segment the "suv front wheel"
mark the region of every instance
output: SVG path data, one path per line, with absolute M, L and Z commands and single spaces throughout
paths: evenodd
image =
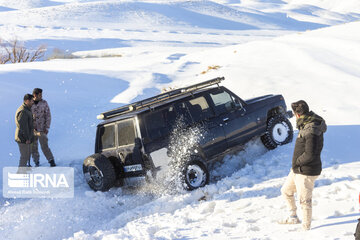
M 293 129 L 291 124 L 289 120 L 283 115 L 277 115 L 270 117 L 267 122 L 267 125 L 266 132 L 262 137 L 261 135 L 261 139 L 266 148 L 270 150 L 275 149 L 277 146 L 286 144 L 291 142 L 293 138 Z
M 209 173 L 206 167 L 201 161 L 197 160 L 190 160 L 185 166 L 183 170 L 183 182 L 185 189 L 189 190 L 193 190 L 204 186 L 209 183 Z
M 85 159 L 83 165 L 83 172 L 86 180 L 90 187 L 91 188 L 96 191 L 106 191 L 115 185 L 116 178 L 115 171 L 113 166 L 109 159 L 103 155 L 99 154 L 93 154 Z

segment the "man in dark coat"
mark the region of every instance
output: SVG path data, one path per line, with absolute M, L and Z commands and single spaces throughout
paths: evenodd
M 312 210 L 312 193 L 315 181 L 322 171 L 322 165 L 320 156 L 323 146 L 323 133 L 326 132 L 327 127 L 323 118 L 311 111 L 305 101 L 301 100 L 291 104 L 291 106 L 296 117 L 296 124 L 299 131 L 298 138 L 297 136 L 292 162 L 292 168 L 281 190 L 282 195 L 285 199 L 290 213 L 289 217 L 279 222 L 285 224 L 293 224 L 300 223 L 296 213 L 296 207 L 294 195 L 296 191 L 302 209 L 303 217 L 302 226 L 304 230 L 309 230 L 311 226 Z
M 33 99 L 33 95 L 27 93 L 24 97 L 24 101 L 22 105 L 17 109 L 15 116 L 16 131 L 15 132 L 15 140 L 18 144 L 20 152 L 20 156 L 19 167 L 26 167 L 30 161 L 31 151 L 31 144 L 34 139 L 33 116 L 31 110 L 31 108 L 34 102 Z

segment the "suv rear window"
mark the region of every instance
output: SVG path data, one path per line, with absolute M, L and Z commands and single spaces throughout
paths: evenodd
M 99 130 L 99 149 L 103 149 L 114 148 L 115 146 L 115 125 L 112 124 L 112 125 L 101 126 Z
M 127 119 L 129 120 L 125 120 L 118 123 L 118 145 L 121 146 L 127 145 L 134 144 L 135 140 L 135 134 L 134 123 L 132 119 Z

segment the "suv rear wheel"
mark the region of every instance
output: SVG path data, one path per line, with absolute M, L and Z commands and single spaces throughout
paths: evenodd
M 83 172 L 87 182 L 92 189 L 96 191 L 106 191 L 114 186 L 116 179 L 115 170 L 109 159 L 104 156 L 100 154 L 95 154 L 88 157 L 84 160 L 83 167 Z
M 293 138 L 293 130 L 292 126 L 290 122 L 285 116 L 281 115 L 277 115 L 270 117 L 267 122 L 267 125 L 266 132 L 262 137 L 261 135 L 261 139 L 266 148 L 270 150 L 275 149 L 277 146 L 286 144 L 291 142 Z
M 205 186 L 209 181 L 209 173 L 206 167 L 201 161 L 197 160 L 190 160 L 185 166 L 183 170 L 183 181 L 184 185 L 187 190 L 193 190 L 197 188 Z

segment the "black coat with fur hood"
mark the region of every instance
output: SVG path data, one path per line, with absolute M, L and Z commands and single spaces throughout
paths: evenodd
M 300 117 L 297 121 L 297 126 L 299 130 L 298 136 L 296 140 L 292 163 L 292 168 L 294 173 L 302 174 L 309 176 L 316 176 L 321 174 L 322 168 L 321 158 L 320 157 L 323 146 L 323 133 L 327 131 L 327 127 L 324 119 L 312 112 Z

